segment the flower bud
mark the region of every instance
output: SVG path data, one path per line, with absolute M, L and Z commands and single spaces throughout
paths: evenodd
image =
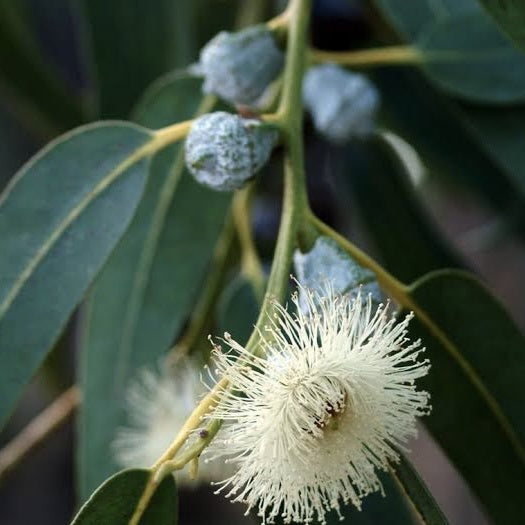
M 277 47 L 271 32 L 263 25 L 251 27 L 237 33 L 221 32 L 210 41 L 202 50 L 200 56 L 200 69 L 205 77 L 203 89 L 206 93 L 214 93 L 230 103 L 251 106 L 255 106 L 265 90 L 281 71 L 284 61 L 282 52 Z
M 278 132 L 273 128 L 255 119 L 244 119 L 236 115 L 224 112 L 214 112 L 200 117 L 194 121 L 185 143 L 186 166 L 198 182 L 218 191 L 231 191 L 239 188 L 259 171 L 267 161 L 278 139 Z
M 374 116 L 380 101 L 379 94 L 376 88 L 364 75 L 347 71 L 333 64 L 326 64 L 311 68 L 305 76 L 303 86 L 303 98 L 305 106 L 312 116 L 316 129 L 329 140 L 339 144 L 344 143 L 355 137 L 363 138 L 372 133 L 374 129 Z
M 382 298 L 381 293 L 373 272 L 361 266 L 343 251 L 335 241 L 327 237 L 318 237 L 311 251 L 303 253 L 296 249 L 294 256 L 294 266 L 297 279 L 300 285 L 299 294 L 299 304 L 304 313 L 307 309 L 306 298 L 304 294 L 306 288 L 318 296 L 326 295 L 326 284 L 328 281 L 332 293 L 336 295 L 343 295 L 347 294 L 356 295 L 361 286 L 362 297 L 367 297 L 370 293 L 374 302 L 381 302 Z

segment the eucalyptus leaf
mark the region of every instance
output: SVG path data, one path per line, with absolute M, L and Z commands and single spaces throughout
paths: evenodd
M 477 280 L 468 274 L 450 269 L 429 274 L 411 285 L 408 290 L 416 316 L 411 325 L 412 337 L 420 337 L 426 347 L 426 355 L 432 366 L 430 373 L 422 381 L 422 386 L 431 393 L 433 409 L 425 423 L 447 455 L 453 462 L 475 493 L 495 524 L 516 525 L 523 522 L 521 498 L 525 490 L 525 422 L 523 415 L 525 392 L 522 387 L 525 370 L 525 339 L 503 308 Z M 419 319 L 423 316 L 428 320 L 424 323 Z
M 373 3 L 383 12 L 390 22 L 405 39 L 414 40 L 430 26 L 434 24 L 462 14 L 473 13 L 479 13 L 482 11 L 476 0 L 373 0 Z
M 117 470 L 110 447 L 119 425 L 125 424 L 123 408 L 126 386 L 140 368 L 155 366 L 177 337 L 195 301 L 211 258 L 216 240 L 223 226 L 230 196 L 213 192 L 197 184 L 184 169 L 181 146 L 177 144 L 155 157 L 150 178 L 136 216 L 99 277 L 87 301 L 80 373 L 84 400 L 79 419 L 78 475 L 81 498 L 85 498 L 106 477 Z M 136 110 L 136 120 L 153 128 L 188 118 L 197 112 L 202 101 L 200 80 L 186 76 L 173 75 L 154 85 Z
M 381 71 L 374 75 L 374 80 L 381 82 L 383 105 L 395 122 L 389 122 L 419 150 L 432 173 L 445 174 L 458 181 L 464 181 L 469 189 L 477 193 L 506 216 L 510 215 L 512 221 L 523 231 L 525 173 L 521 159 L 523 151 L 522 138 L 525 134 L 525 126 L 520 116 L 523 111 L 523 105 L 506 108 L 458 104 L 439 95 L 415 72 L 398 71 Z M 374 0 L 378 7 L 403 39 L 413 41 L 421 34 L 437 24 L 449 21 L 469 13 L 478 17 L 485 15 L 476 0 L 444 0 L 437 2 L 430 0 Z
M 521 0 L 479 0 L 493 17 L 507 35 L 512 38 L 516 45 L 525 51 L 525 3 Z
M 0 198 L 0 236 L 2 243 L 0 262 L 0 381 L 2 385 L 0 400 L 0 425 L 4 422 L 23 389 L 59 335 L 65 323 L 129 223 L 142 194 L 148 174 L 149 160 L 147 147 L 153 135 L 147 130 L 134 124 L 113 122 L 96 124 L 80 128 L 57 139 L 29 161 L 16 175 Z
M 148 480 L 150 475 L 149 470 L 133 469 L 119 472 L 104 482 L 92 495 L 79 511 L 70 525 L 126 525 L 131 518 Z M 163 480 L 155 492 L 138 525 L 177 525 L 178 503 L 174 477 L 170 475 Z
M 525 100 L 525 56 L 516 49 L 500 32 L 489 18 L 482 13 L 470 13 L 448 18 L 429 27 L 418 37 L 417 46 L 423 55 L 424 69 L 431 79 L 439 86 L 450 93 L 472 101 L 508 104 Z
M 401 455 L 399 463 L 392 468 L 393 474 L 405 496 L 411 503 L 421 522 L 427 525 L 447 525 L 448 521 L 418 473 L 410 463 L 407 458 Z

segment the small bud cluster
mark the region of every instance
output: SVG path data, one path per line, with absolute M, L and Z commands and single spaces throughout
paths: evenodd
M 374 116 L 379 104 L 379 95 L 377 90 L 371 82 L 364 75 L 347 71 L 333 64 L 326 64 L 311 68 L 305 76 L 303 86 L 303 97 L 305 106 L 312 116 L 313 121 L 317 130 L 330 141 L 340 144 L 347 142 L 353 138 L 363 138 L 372 133 L 374 129 Z
M 256 107 L 258 101 L 272 81 L 276 78 L 282 69 L 284 61 L 283 54 L 278 48 L 270 31 L 263 25 L 258 25 L 236 33 L 222 32 L 215 37 L 202 49 L 200 57 L 200 69 L 205 78 L 203 89 L 207 93 L 213 93 L 233 104 L 246 105 Z
M 244 119 L 236 115 L 224 112 L 216 112 L 202 116 L 195 120 L 186 141 L 185 150 L 187 167 L 199 183 L 218 191 L 230 191 L 240 188 L 260 170 L 269 158 L 272 150 L 278 139 L 278 132 L 271 127 L 255 119 Z

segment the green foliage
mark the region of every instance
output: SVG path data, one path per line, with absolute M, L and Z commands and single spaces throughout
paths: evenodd
M 208 358 L 207 334 L 228 332 L 252 354 L 262 358 L 260 340 L 273 320 L 274 302 L 288 296 L 294 249 L 312 246 L 318 236 L 327 236 L 372 276 L 401 309 L 414 311 L 409 337 L 421 339 L 432 369 L 422 383 L 432 397 L 433 411 L 423 422 L 469 486 L 494 524 L 511 525 L 523 522 L 520 499 L 525 490 L 525 388 L 525 338 L 503 307 L 475 276 L 458 270 L 470 265 L 445 241 L 421 201 L 424 182 L 413 180 L 413 170 L 392 140 L 394 132 L 411 145 L 429 177 L 438 177 L 493 208 L 496 219 L 525 235 L 525 28 L 525 8 L 519 0 L 373 0 L 377 9 L 360 14 L 374 41 L 404 42 L 412 59 L 365 72 L 381 93 L 381 109 L 375 133 L 331 151 L 341 164 L 335 199 L 320 212 L 332 212 L 339 232 L 349 226 L 337 212 L 346 207 L 356 213 L 380 259 L 380 265 L 314 216 L 309 207 L 303 158 L 319 183 L 321 170 L 312 151 L 305 155 L 301 96 L 311 1 L 297 0 L 287 18 L 274 19 L 268 26 L 286 55 L 284 76 L 276 83 L 275 99 L 264 119 L 279 140 L 284 162 L 282 189 L 276 170 L 267 170 L 243 200 L 199 186 L 185 167 L 183 139 L 191 128 L 190 119 L 223 107 L 215 97 L 202 94 L 202 79 L 176 69 L 198 60 L 199 49 L 220 29 L 231 29 L 232 24 L 259 23 L 266 6 L 258 0 L 229 1 L 216 7 L 216 0 L 85 1 L 64 8 L 64 20 L 75 20 L 76 49 L 70 51 L 74 67 L 91 75 L 74 86 L 64 78 L 39 38 L 39 24 L 28 2 L 7 1 L 0 6 L 0 186 L 26 149 L 89 120 L 93 115 L 130 120 L 88 123 L 56 138 L 18 170 L 0 198 L 0 427 L 6 420 L 79 305 L 78 375 L 83 401 L 78 414 L 77 482 L 83 506 L 71 524 L 125 525 L 134 515 L 141 525 L 176 525 L 178 503 L 172 470 L 191 467 L 221 427 L 222 421 L 204 417 L 217 401 L 211 394 L 203 398 L 169 451 L 149 470 L 118 471 L 111 448 L 118 429 L 127 423 L 124 410 L 127 387 L 141 369 L 158 367 L 167 355 L 176 362 L 174 348 Z M 347 522 L 405 524 L 417 519 L 429 525 L 448 523 L 429 491 L 406 457 L 383 478 L 385 497 L 375 493 L 364 500 L 362 513 L 349 503 L 340 509 Z M 264 219 L 249 207 L 276 188 L 282 191 L 280 224 L 272 260 L 259 261 L 256 248 Z M 254 160 L 253 143 L 234 150 L 219 143 L 221 154 L 236 161 Z M 140 519 L 134 511 L 144 494 L 151 496 Z M 200 159 L 213 178 L 215 165 L 206 153 Z M 228 108 L 252 118 L 251 108 Z M 327 516 L 330 525 L 340 521 L 335 511 Z M 267 282 L 259 268 L 271 266 Z M 319 132 L 315 140 L 330 141 Z M 246 218 L 255 216 L 255 228 Z
M 418 37 L 417 45 L 422 50 L 425 63 L 425 70 L 433 81 L 442 88 L 467 100 L 505 104 L 515 102 L 523 102 L 525 97 L 525 56 L 519 51 L 503 36 L 489 19 L 482 13 L 468 13 L 448 18 L 429 27 Z M 468 31 L 463 30 L 468 26 Z
M 148 160 L 141 150 L 151 139 L 151 134 L 145 129 L 129 123 L 92 124 L 65 135 L 51 144 L 21 169 L 6 190 L 0 203 L 0 232 L 3 253 L 10 256 L 0 258 L 0 349 L 2 361 L 0 380 L 3 386 L 0 404 L 0 423 L 4 422 L 23 389 L 53 344 L 70 315 L 129 223 L 141 197 L 148 173 Z
M 521 123 L 520 115 L 524 105 L 493 107 L 459 103 L 442 96 L 434 90 L 417 73 L 381 71 L 373 77 L 381 85 L 384 98 L 384 116 L 388 125 L 409 141 L 421 154 L 425 163 L 434 175 L 445 175 L 455 182 L 461 182 L 469 191 L 479 195 L 498 210 L 503 220 L 523 232 L 524 179 L 521 141 L 525 139 L 525 131 Z M 436 2 L 428 0 L 374 0 L 387 20 L 404 40 L 414 42 L 423 37 L 433 27 L 457 24 L 456 20 L 474 20 L 492 35 L 491 41 L 499 39 L 490 26 L 490 21 L 475 0 Z M 485 72 L 480 80 L 495 95 L 502 86 L 498 83 L 490 86 L 492 76 L 501 74 L 500 63 L 496 60 L 485 68 Z M 471 33 L 460 28 L 444 39 L 451 39 Z M 473 40 L 469 35 L 461 38 Z M 525 56 L 520 62 L 525 65 Z M 515 61 L 519 57 L 513 54 Z M 514 86 L 519 90 L 519 83 Z
M 412 504 L 421 522 L 427 525 L 443 525 L 448 524 L 448 521 L 437 504 L 429 491 L 415 469 L 406 458 L 402 456 L 399 464 L 393 468 L 395 477 L 402 487 L 405 494 Z
M 525 6 L 521 0 L 479 0 L 498 23 L 504 32 L 510 36 L 516 44 L 523 50 L 525 49 Z
M 428 275 L 412 284 L 408 291 L 415 307 L 429 318 L 429 322 L 422 322 L 421 315 L 413 322 L 413 335 L 423 339 L 427 348 L 427 355 L 432 364 L 432 372 L 423 380 L 432 397 L 433 412 L 425 422 L 443 449 L 455 464 L 477 495 L 495 523 L 518 524 L 523 520 L 518 497 L 525 489 L 525 428 L 522 413 L 525 393 L 521 385 L 521 379 L 525 365 L 525 339 L 503 308 L 477 280 L 465 273 L 451 271 L 439 271 Z
M 150 475 L 150 471 L 134 469 L 121 471 L 110 478 L 99 487 L 82 507 L 70 525 L 123 525 L 128 523 L 134 511 Z M 177 525 L 178 504 L 174 478 L 170 476 L 164 479 L 157 489 L 138 525 Z

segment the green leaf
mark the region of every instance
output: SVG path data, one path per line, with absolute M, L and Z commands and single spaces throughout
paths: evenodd
M 448 521 L 417 472 L 406 458 L 401 455 L 400 462 L 392 468 L 393 474 L 405 496 L 411 503 L 421 522 L 427 525 L 447 525 Z
M 525 56 L 517 50 L 499 31 L 492 22 L 482 13 L 469 13 L 446 19 L 433 25 L 422 33 L 417 40 L 417 47 L 423 52 L 424 70 L 438 86 L 454 95 L 474 101 L 506 104 L 525 100 Z
M 344 154 L 344 168 L 343 181 L 350 188 L 352 204 L 358 207 L 366 228 L 374 240 L 386 268 L 402 281 L 411 281 L 431 271 L 444 267 L 463 267 L 462 262 L 442 238 L 419 201 L 405 165 L 391 146 L 382 136 L 378 135 L 369 140 L 348 145 Z
M 180 146 L 175 146 L 163 152 L 154 159 L 151 175 L 142 200 L 132 223 L 97 280 L 86 306 L 85 335 L 81 350 L 80 380 L 84 397 L 79 419 L 79 484 L 81 497 L 85 498 L 100 482 L 117 469 L 111 453 L 111 445 L 118 426 L 124 424 L 123 403 L 127 383 L 141 367 L 152 366 L 167 352 L 183 326 L 200 288 L 217 239 L 222 229 L 230 197 L 201 187 L 184 171 L 183 157 L 178 154 Z M 194 78 L 174 75 L 155 85 L 139 106 L 136 115 L 138 121 L 152 127 L 187 118 L 196 113 L 202 100 L 200 81 Z
M 454 16 L 465 13 L 480 13 L 481 9 L 475 0 L 373 0 L 376 5 L 385 15 L 389 21 L 395 28 L 405 39 L 414 40 L 431 24 L 440 22 Z
M 148 470 L 133 469 L 121 471 L 107 480 L 97 489 L 83 506 L 70 525 L 127 525 L 141 496 L 150 474 Z M 176 525 L 178 521 L 177 517 L 178 511 L 178 503 L 174 477 L 170 475 L 163 480 L 154 494 L 140 521 L 140 525 Z
M 479 0 L 493 17 L 505 33 L 523 50 L 525 50 L 525 3 L 521 0 Z
M 445 174 L 455 181 L 464 183 L 467 188 L 479 195 L 507 217 L 523 231 L 524 220 L 525 180 L 522 157 L 523 153 L 522 140 L 525 135 L 525 126 L 521 117 L 524 106 L 508 108 L 495 108 L 458 104 L 439 95 L 415 72 L 396 70 L 374 72 L 374 79 L 380 83 L 383 99 L 383 108 L 388 115 L 390 125 L 411 142 L 422 155 L 432 174 Z M 437 23 L 452 19 L 465 13 L 483 14 L 476 0 L 445 0 L 438 2 L 431 0 L 374 0 L 391 24 L 404 39 L 413 40 L 423 31 Z
M 94 76 L 98 83 L 100 113 L 103 118 L 125 118 L 140 95 L 153 80 L 176 67 L 186 66 L 194 57 L 195 51 L 192 34 L 193 26 L 189 17 L 191 3 L 186 0 L 154 0 L 146 2 L 131 2 L 127 0 L 83 0 L 88 23 L 89 37 L 92 47 Z
M 0 399 L 0 424 L 4 422 L 23 389 L 59 335 L 62 328 L 129 223 L 141 197 L 148 174 L 147 146 L 152 136 L 148 130 L 132 124 L 115 122 L 96 124 L 80 128 L 54 141 L 27 163 L 9 184 L 0 200 L 0 236 L 2 243 L 0 262 L 0 381 L 2 388 Z
M 512 525 L 524 522 L 520 501 L 525 490 L 525 420 L 522 415 L 525 404 L 525 390 L 522 385 L 525 371 L 525 338 L 501 306 L 479 282 L 466 273 L 451 270 L 432 273 L 412 284 L 408 290 L 416 316 L 411 325 L 412 336 L 421 338 L 432 366 L 430 372 L 421 385 L 431 393 L 433 411 L 424 421 L 440 445 L 471 487 L 496 524 Z M 420 319 L 426 315 L 427 321 L 424 325 Z

